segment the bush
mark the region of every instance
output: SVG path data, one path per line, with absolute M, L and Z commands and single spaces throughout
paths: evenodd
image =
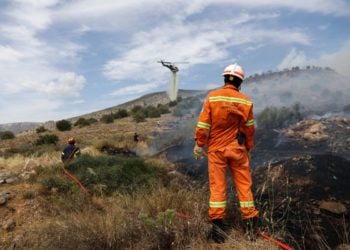
M 56 144 L 59 140 L 58 136 L 54 134 L 47 134 L 43 136 L 39 136 L 39 138 L 37 139 L 35 144 L 37 145 L 50 144 Z
M 48 131 L 44 126 L 39 126 L 41 127 L 36 128 L 36 133 L 42 133 Z
M 54 189 L 61 193 L 65 193 L 69 191 L 70 189 L 70 187 L 66 180 L 60 179 L 63 177 L 53 176 L 49 176 L 40 181 L 43 186 L 50 191 Z
M 93 118 L 90 118 L 86 120 L 88 121 L 90 125 L 97 122 L 97 119 Z
M 11 131 L 2 131 L 4 132 L 0 132 L 0 138 L 1 140 L 5 140 L 14 139 L 15 137 L 14 133 Z
M 74 126 L 79 126 L 80 128 L 85 126 L 89 126 L 90 124 L 88 120 L 84 118 L 79 118 L 74 124 Z
M 142 107 L 139 105 L 137 105 L 133 107 L 131 111 L 132 113 L 136 113 L 141 110 L 142 110 Z
M 165 114 L 170 113 L 169 106 L 167 105 L 159 104 L 158 103 L 157 108 L 160 113 L 161 114 Z
M 144 122 L 146 119 L 146 113 L 145 115 L 144 111 L 140 110 L 138 111 L 137 112 L 133 114 L 133 120 L 138 123 L 140 122 Z
M 177 105 L 178 102 L 176 101 L 170 101 L 168 105 L 170 106 L 168 107 L 173 107 Z
M 56 128 L 60 131 L 67 131 L 71 130 L 72 125 L 70 121 L 66 120 L 59 120 L 61 121 L 57 121 L 56 124 Z
M 129 114 L 128 114 L 127 110 L 123 109 L 119 109 L 121 110 L 118 110 L 117 115 L 118 113 L 119 118 L 123 118 L 128 117 Z
M 110 115 L 103 115 L 101 119 L 99 120 L 102 122 L 107 124 L 109 123 L 113 123 L 114 121 L 114 115 L 112 114 L 108 114 Z
M 158 110 L 158 109 L 153 106 L 147 106 L 145 109 L 145 113 L 147 117 L 153 118 L 160 117 L 161 115 L 161 114 Z
M 105 194 L 110 194 L 115 191 L 122 192 L 131 193 L 135 191 L 149 187 L 154 182 L 158 179 L 157 176 L 161 176 L 160 169 L 159 169 L 152 165 L 146 164 L 143 159 L 136 157 L 129 158 L 113 156 L 104 156 L 94 157 L 87 155 L 82 155 L 69 165 L 68 170 L 82 182 L 84 186 L 90 189 L 97 186 L 102 187 L 103 185 Z
M 268 129 L 277 128 L 281 128 L 290 124 L 294 122 L 296 122 L 302 119 L 302 116 L 300 112 L 300 104 L 297 103 L 290 108 L 284 107 L 279 108 L 273 107 L 266 107 L 257 117 L 257 123 L 260 129 L 261 128 Z

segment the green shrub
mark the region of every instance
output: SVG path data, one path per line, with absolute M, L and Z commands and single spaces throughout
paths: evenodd
M 170 106 L 168 107 L 173 107 L 177 105 L 178 103 L 176 100 L 174 101 L 170 101 L 168 105 Z
M 2 131 L 4 132 L 0 132 L 0 138 L 1 140 L 5 140 L 14 139 L 15 137 L 14 133 L 11 131 Z
M 170 113 L 169 106 L 167 105 L 159 104 L 158 103 L 157 108 L 160 113 L 161 114 L 165 114 Z
M 67 131 L 71 130 L 72 125 L 70 121 L 66 120 L 59 120 L 61 121 L 57 121 L 56 124 L 56 128 L 60 131 Z
M 157 108 L 153 106 L 147 106 L 145 109 L 145 113 L 147 117 L 153 118 L 160 117 L 161 115 L 161 114 Z
M 137 105 L 135 106 L 131 109 L 132 114 L 133 113 L 136 113 L 141 110 L 142 110 L 142 106 L 138 105 Z
M 96 123 L 97 121 L 98 120 L 94 118 L 90 118 L 86 120 L 88 121 L 90 125 Z
M 300 112 L 300 103 L 299 105 L 298 103 L 289 108 L 285 107 L 278 108 L 276 107 L 266 107 L 257 117 L 257 123 L 259 127 L 259 128 L 270 129 L 277 128 L 281 128 L 291 123 L 296 122 L 302 119 L 302 115 Z
M 54 134 L 45 134 L 47 135 L 39 136 L 40 137 L 36 140 L 35 144 L 37 145 L 52 144 L 56 144 L 59 140 L 58 136 Z
M 140 110 L 138 111 L 132 115 L 134 121 L 138 123 L 140 122 L 144 122 L 146 119 L 146 115 L 144 111 Z
M 79 126 L 80 128 L 85 126 L 89 126 L 90 125 L 90 121 L 84 118 L 79 118 L 74 124 L 74 126 Z
M 118 116 L 118 118 L 123 118 L 128 117 L 129 114 L 128 113 L 126 109 L 119 109 L 117 113 L 116 113 Z
M 87 155 L 82 155 L 69 165 L 68 170 L 82 182 L 90 190 L 97 186 L 103 186 L 105 194 L 110 194 L 115 191 L 128 193 L 149 187 L 153 182 L 157 180 L 157 177 L 161 176 L 160 169 L 150 164 L 146 164 L 143 159 L 136 157 L 129 158 L 125 157 L 109 156 L 104 156 L 94 157 Z
M 60 177 L 53 175 L 52 176 L 48 176 L 43 179 L 40 181 L 43 186 L 50 191 L 52 190 L 56 190 L 57 192 L 64 193 L 68 192 L 70 189 L 70 187 L 67 181 L 67 180 L 60 179 L 64 177 Z
M 103 117 L 99 120 L 102 122 L 107 124 L 109 123 L 113 123 L 114 121 L 114 116 L 111 112 L 111 114 L 106 115 L 108 114 L 101 116 Z
M 39 126 L 41 127 L 36 128 L 36 133 L 42 133 L 48 131 L 44 126 Z

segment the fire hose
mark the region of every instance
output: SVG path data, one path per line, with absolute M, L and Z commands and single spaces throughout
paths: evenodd
M 87 188 L 73 175 L 65 168 L 65 163 L 72 159 L 76 151 L 74 147 L 74 149 L 71 153 L 66 160 L 63 161 L 62 168 L 66 175 L 70 178 L 76 183 L 78 184 L 80 188 L 85 194 L 90 195 L 92 195 L 91 194 Z
M 258 230 L 257 229 L 256 233 L 263 238 L 273 243 L 281 248 L 281 249 L 286 250 L 294 250 L 291 247 L 281 242 L 276 239 L 274 239 L 270 236 L 265 233 L 262 232 Z M 188 215 L 180 213 L 177 212 L 175 215 L 180 218 L 185 219 L 192 219 L 192 217 Z
M 68 177 L 70 178 L 79 185 L 80 188 L 85 194 L 90 195 L 91 195 L 91 194 L 85 186 L 73 175 L 66 169 L 64 165 L 62 165 L 63 170 Z

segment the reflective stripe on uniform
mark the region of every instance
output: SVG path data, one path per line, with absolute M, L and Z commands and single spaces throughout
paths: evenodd
M 211 125 L 207 123 L 203 122 L 198 122 L 197 127 L 206 129 L 210 129 Z
M 226 207 L 227 201 L 215 202 L 210 201 L 209 203 L 209 207 L 214 208 L 222 208 Z
M 248 208 L 249 207 L 254 207 L 254 201 L 241 201 L 240 203 L 240 207 Z
M 238 103 L 248 105 L 253 105 L 253 102 L 244 99 L 232 97 L 226 96 L 211 96 L 213 97 L 209 97 L 209 102 L 217 102 L 222 101 L 227 102 Z
M 246 126 L 250 126 L 254 125 L 254 119 L 250 119 L 252 120 L 248 120 L 244 125 Z

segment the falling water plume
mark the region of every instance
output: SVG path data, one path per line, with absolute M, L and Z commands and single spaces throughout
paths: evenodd
M 171 101 L 175 101 L 177 98 L 177 90 L 178 92 L 177 85 L 177 76 L 176 72 L 172 72 L 172 77 L 170 82 L 168 91 L 168 95 Z

